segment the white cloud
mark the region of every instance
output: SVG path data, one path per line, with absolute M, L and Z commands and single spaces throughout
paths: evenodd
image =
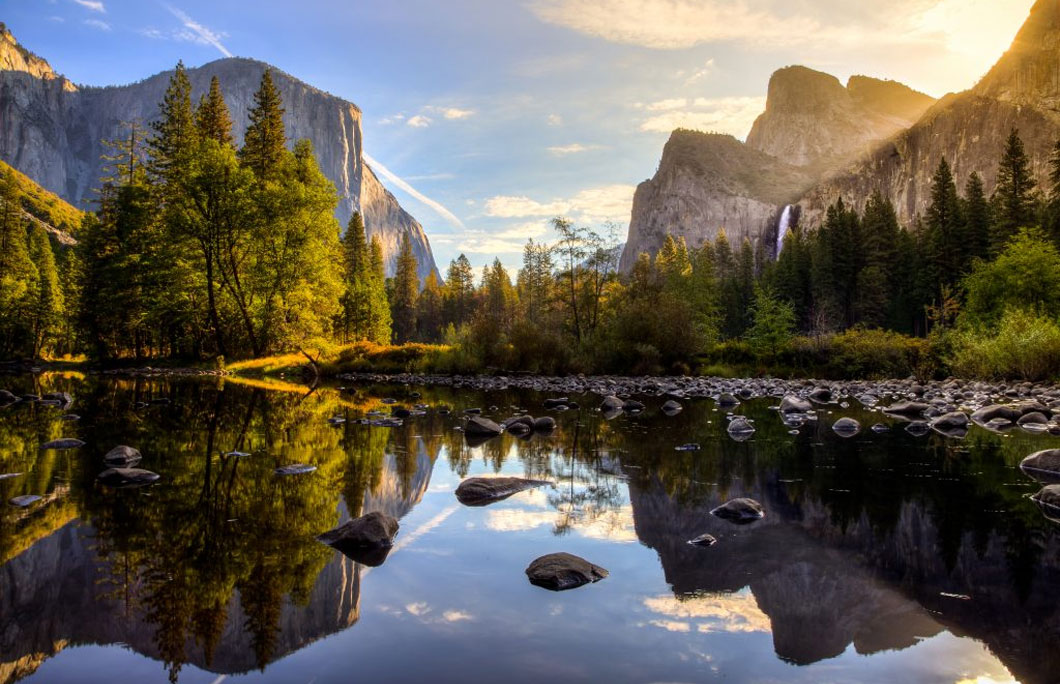
M 420 128 L 428 127 L 432 123 L 432 119 L 423 115 L 415 115 L 407 120 L 406 124 L 411 127 Z
M 453 610 L 448 610 L 443 613 L 443 618 L 450 623 L 462 621 L 469 621 L 473 619 L 469 613 L 463 611 Z
M 506 218 L 531 217 L 549 217 L 565 215 L 574 220 L 585 222 L 598 221 L 624 222 L 629 220 L 633 194 L 636 188 L 632 185 L 614 184 L 585 189 L 569 198 L 561 198 L 543 202 L 524 196 L 512 196 L 500 195 L 489 198 L 486 202 L 485 211 L 488 216 Z
M 443 205 L 421 193 L 378 161 L 374 159 L 366 153 L 362 153 L 362 157 L 373 169 L 407 193 L 432 209 L 455 227 L 466 231 L 466 227 L 461 220 Z
M 166 38 L 166 36 L 163 32 L 158 29 L 150 27 L 139 29 L 138 33 L 143 36 L 148 38 L 161 40 Z
M 721 98 L 696 98 L 684 108 L 664 111 L 641 122 L 640 127 L 641 131 L 669 133 L 678 128 L 686 128 L 704 131 L 726 133 L 741 139 L 745 138 L 756 117 L 764 110 L 765 97 L 723 97 Z
M 562 116 L 553 113 L 548 115 L 547 120 L 548 125 L 554 127 L 563 125 L 563 120 Z
M 692 72 L 685 80 L 685 85 L 690 85 L 713 74 L 715 70 L 715 62 L 714 58 L 710 58 L 702 67 Z
M 649 111 L 667 111 L 684 108 L 689 104 L 687 98 L 669 98 L 646 104 L 637 103 L 636 107 L 645 109 Z
M 379 119 L 378 123 L 382 125 L 389 125 L 400 122 L 405 120 L 406 118 L 405 114 L 401 113 L 399 113 L 388 116 Z
M 463 119 L 471 117 L 475 113 L 473 110 L 450 107 L 440 108 L 436 107 L 432 110 L 439 112 L 445 119 L 456 120 Z
M 411 614 L 418 617 L 429 613 L 431 610 L 430 606 L 425 602 L 417 602 L 413 603 L 410 603 L 405 606 L 406 611 Z
M 186 30 L 174 33 L 176 39 L 213 46 L 226 57 L 233 57 L 232 53 L 225 47 L 221 41 L 225 34 L 214 31 L 190 18 L 186 13 L 170 5 L 164 5 L 181 23 Z
M 105 7 L 103 2 L 96 0 L 74 0 L 75 3 L 91 11 L 102 13 L 105 13 Z
M 88 26 L 104 31 L 111 31 L 111 26 L 107 22 L 97 19 L 86 19 L 83 23 Z
M 557 146 L 551 146 L 547 148 L 552 155 L 563 156 L 586 152 L 595 149 L 599 149 L 599 146 L 595 145 L 586 145 L 579 143 L 572 143 L 572 144 Z

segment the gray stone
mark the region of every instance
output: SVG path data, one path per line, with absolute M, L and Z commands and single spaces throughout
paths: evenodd
M 156 482 L 161 478 L 158 474 L 147 470 L 136 468 L 109 468 L 98 475 L 97 480 L 104 485 L 114 488 L 126 488 L 146 486 Z
M 455 491 L 457 499 L 466 506 L 484 506 L 507 498 L 519 492 L 545 485 L 551 485 L 549 481 L 512 477 L 473 477 L 463 480 Z
M 560 552 L 542 556 L 534 560 L 526 569 L 526 574 L 532 584 L 555 591 L 559 591 L 576 588 L 606 578 L 609 574 L 607 570 L 572 554 Z
M 747 524 L 763 518 L 765 514 L 762 505 L 753 499 L 743 497 L 731 500 L 713 509 L 711 514 L 722 519 L 739 524 Z

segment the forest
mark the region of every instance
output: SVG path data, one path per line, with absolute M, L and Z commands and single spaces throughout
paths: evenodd
M 356 212 L 344 228 L 334 218 L 337 190 L 320 171 L 308 140 L 289 143 L 283 123 L 284 104 L 267 70 L 256 93 L 242 146 L 237 148 L 220 84 L 215 77 L 207 94 L 194 103 L 184 67 L 179 63 L 151 125 L 130 122 L 121 140 L 109 141 L 108 172 L 100 181 L 96 211 L 62 221 L 78 244 L 65 246 L 20 210 L 39 197 L 9 168 L 0 180 L 0 358 L 52 359 L 82 355 L 101 363 L 163 359 L 225 367 L 226 363 L 290 353 L 337 368 L 466 372 L 748 374 L 1018 378 L 1034 380 L 1060 376 L 1060 141 L 1052 151 L 1050 187 L 1038 187 L 1017 129 L 999 152 L 996 189 L 988 195 L 979 174 L 958 180 L 942 158 L 932 179 L 930 208 L 910 226 L 900 225 L 891 202 L 878 191 L 858 205 L 838 198 L 818 229 L 791 226 L 776 261 L 748 240 L 733 245 L 722 230 L 715 241 L 694 247 L 670 236 L 655 257 L 642 253 L 629 274 L 619 274 L 617 235 L 553 218 L 554 244 L 526 242 L 521 268 L 512 276 L 498 258 L 477 276 L 465 255 L 450 262 L 444 279 L 418 280 L 416 259 L 406 237 L 392 279 L 384 274 L 382 247 Z

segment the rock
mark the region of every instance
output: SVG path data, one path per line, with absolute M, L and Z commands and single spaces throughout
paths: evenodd
M 813 410 L 812 404 L 808 401 L 799 397 L 792 395 L 787 395 L 781 400 L 779 411 L 784 414 L 793 413 L 806 413 Z
M 891 428 L 887 425 L 880 423 L 875 423 L 870 429 L 875 433 L 880 434 L 890 432 Z
M 530 433 L 534 428 L 534 418 L 528 415 L 512 417 L 502 423 L 502 427 L 509 433 L 517 435 L 524 435 Z
M 1033 478 L 1060 481 L 1060 449 L 1050 449 L 1036 452 L 1023 459 L 1020 464 L 1021 469 Z
M 519 492 L 545 485 L 551 485 L 549 481 L 537 480 L 513 477 L 472 477 L 462 481 L 455 491 L 457 499 L 463 504 L 469 506 L 484 506 L 507 498 Z
M 493 437 L 499 435 L 503 432 L 503 428 L 495 422 L 489 419 L 477 415 L 473 415 L 467 419 L 464 427 L 464 431 L 466 435 L 474 437 Z
M 73 402 L 72 396 L 66 392 L 54 392 L 42 395 L 42 400 L 58 402 L 58 406 L 65 408 L 69 407 Z
M 329 545 L 358 562 L 374 567 L 382 564 L 389 552 L 399 528 L 398 520 L 382 512 L 372 512 L 358 518 L 348 521 L 342 525 L 318 536 L 317 540 Z
M 1002 431 L 1010 428 L 1015 424 L 1006 418 L 998 416 L 987 421 L 982 426 L 986 428 L 995 431 Z
M 58 450 L 78 448 L 84 445 L 86 443 L 78 439 L 70 438 L 62 438 L 45 443 L 39 448 L 42 450 Z
M 713 509 L 711 514 L 722 519 L 738 524 L 747 524 L 758 520 L 764 517 L 764 510 L 760 503 L 750 498 L 735 498 Z
M 971 417 L 974 422 L 980 425 L 985 426 L 993 420 L 1001 418 L 1010 423 L 1014 423 L 1022 417 L 1023 413 L 1020 409 L 1007 405 L 989 405 L 974 412 Z
M 278 467 L 274 470 L 275 474 L 283 476 L 287 476 L 311 473 L 317 469 L 318 466 L 298 463 Z
M 1033 411 L 1023 415 L 1016 421 L 1018 426 L 1023 427 L 1029 425 L 1045 425 L 1049 423 L 1049 418 L 1041 412 Z
M 730 436 L 743 435 L 750 435 L 755 432 L 754 426 L 744 416 L 739 416 L 728 422 L 727 431 Z
M 809 397 L 813 402 L 822 403 L 831 403 L 833 400 L 833 395 L 831 390 L 827 388 L 817 388 L 810 392 Z
M 683 409 L 681 404 L 673 400 L 669 400 L 663 404 L 661 408 L 662 412 L 668 416 L 673 416 L 679 414 Z
M 19 397 L 9 391 L 5 389 L 0 389 L 0 405 L 8 405 L 20 401 Z
M 114 488 L 126 488 L 146 486 L 156 482 L 161 478 L 158 474 L 147 470 L 136 468 L 109 468 L 98 475 L 97 479 L 102 484 Z
M 556 427 L 556 421 L 552 418 L 548 416 L 535 418 L 533 427 L 535 432 L 545 434 L 551 433 Z
M 404 419 L 408 418 L 412 416 L 412 412 L 410 409 L 402 407 L 396 407 L 392 409 L 391 414 L 394 418 Z
M 75 421 L 80 420 L 80 416 L 76 414 L 68 414 L 61 416 L 60 420 L 65 421 Z
M 917 437 L 921 437 L 928 434 L 931 429 L 929 424 L 925 421 L 915 420 L 908 424 L 905 429 L 907 433 Z
M 526 574 L 532 584 L 555 591 L 559 591 L 576 588 L 583 585 L 596 582 L 607 577 L 609 573 L 606 569 L 593 564 L 580 557 L 561 552 L 545 555 L 534 560 L 526 569 Z
M 675 451 L 699 451 L 701 448 L 700 444 L 696 443 L 687 443 L 675 447 Z
M 622 399 L 612 395 L 604 398 L 599 407 L 600 410 L 605 412 L 614 411 L 621 411 L 625 403 Z
M 119 445 L 110 450 L 104 457 L 104 461 L 107 465 L 115 467 L 132 467 L 139 463 L 142 459 L 142 455 L 137 449 L 123 445 Z
M 712 546 L 717 542 L 716 538 L 710 534 L 702 534 L 687 542 L 690 545 L 707 547 Z
M 716 401 L 719 407 L 733 407 L 739 405 L 740 401 L 735 396 L 730 393 L 720 393 L 718 396 Z
M 645 409 L 645 405 L 642 402 L 634 400 L 628 400 L 622 405 L 622 410 L 628 413 L 637 413 L 641 412 Z
M 860 423 L 853 418 L 843 417 L 836 421 L 832 427 L 833 431 L 840 436 L 846 438 L 852 437 L 857 435 L 861 428 Z
M 543 403 L 544 409 L 553 409 L 557 408 L 561 406 L 567 406 L 570 400 L 566 397 L 561 398 L 546 398 Z
M 901 401 L 884 408 L 883 411 L 886 413 L 906 417 L 919 417 L 930 408 L 928 404 L 922 402 L 906 401 Z
M 1041 509 L 1045 517 L 1055 522 L 1060 522 L 1060 484 L 1050 484 L 1045 486 L 1035 494 L 1031 496 L 1031 500 L 1035 502 Z
M 966 428 L 969 424 L 970 420 L 965 413 L 958 411 L 954 411 L 939 416 L 930 421 L 931 427 L 937 430 L 949 430 L 957 428 Z
M 42 497 L 38 495 L 20 495 L 22 496 L 17 496 L 9 500 L 10 504 L 17 507 L 24 508 L 28 507 L 40 500 Z

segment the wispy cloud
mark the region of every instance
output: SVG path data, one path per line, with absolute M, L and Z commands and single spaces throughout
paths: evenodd
M 168 11 L 180 21 L 186 31 L 179 32 L 175 35 L 179 39 L 211 45 L 219 51 L 226 57 L 234 56 L 220 41 L 224 34 L 216 32 L 197 22 L 182 11 L 170 5 L 165 5 Z
M 111 31 L 111 26 L 106 22 L 102 20 L 96 19 L 87 19 L 82 22 L 86 25 L 103 31 Z
M 692 100 L 670 100 L 662 101 L 644 107 L 647 111 L 660 112 L 640 122 L 640 130 L 648 132 L 670 133 L 677 128 L 685 128 L 711 132 L 727 133 L 741 139 L 745 138 L 757 116 L 764 110 L 765 97 L 723 97 L 721 98 L 696 98 Z
M 553 113 L 548 115 L 547 120 L 548 125 L 555 127 L 562 126 L 564 122 L 562 116 L 558 114 Z
M 105 7 L 103 2 L 96 0 L 72 0 L 77 4 L 89 10 L 101 13 L 105 13 Z
M 586 145 L 579 143 L 572 143 L 572 144 L 557 146 L 551 146 L 547 148 L 550 153 L 557 156 L 564 156 L 582 153 L 599 148 L 601 146 L 595 145 Z
M 432 106 L 427 109 L 441 114 L 445 119 L 456 120 L 465 119 L 471 117 L 475 112 L 469 109 L 463 109 L 455 107 L 436 107 Z
M 406 122 L 408 126 L 416 128 L 425 128 L 431 125 L 432 119 L 424 115 L 416 115 L 409 118 Z
M 420 192 L 403 179 L 366 153 L 361 153 L 364 160 L 377 172 L 395 185 L 433 210 L 455 227 L 466 230 L 464 223 L 454 214 L 443 205 Z
M 568 198 L 560 198 L 547 201 L 538 201 L 526 196 L 514 196 L 500 195 L 491 197 L 486 201 L 485 212 L 489 216 L 505 218 L 532 217 L 550 217 L 560 215 L 565 215 L 580 221 L 608 221 L 623 222 L 629 220 L 635 186 L 631 185 L 614 184 L 585 189 Z

